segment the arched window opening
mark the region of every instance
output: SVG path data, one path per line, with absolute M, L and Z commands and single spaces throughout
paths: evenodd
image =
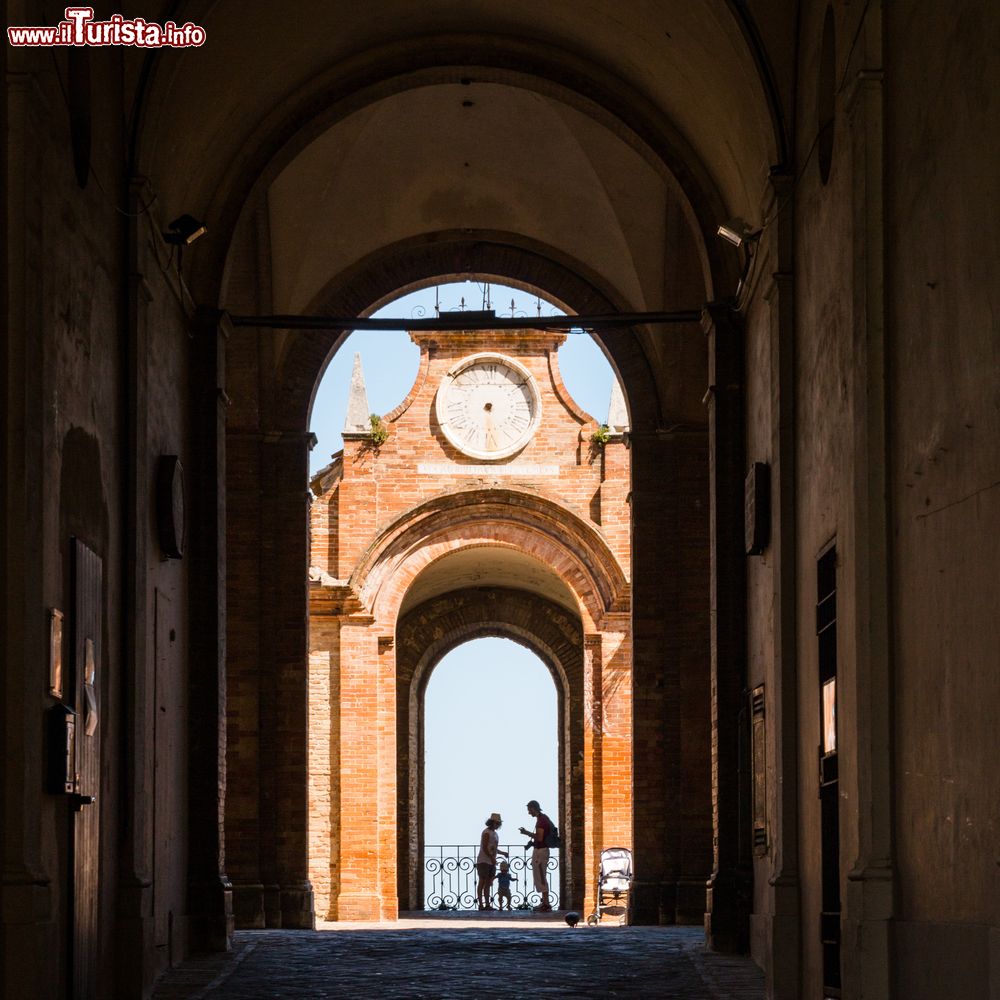
M 463 644 L 446 655 L 433 671 L 424 694 L 424 783 L 423 814 L 425 867 L 424 904 L 427 909 L 476 909 L 476 863 L 484 821 L 499 814 L 499 848 L 510 855 L 497 860 L 509 864 L 511 902 L 515 909 L 538 905 L 541 896 L 532 883 L 528 838 L 518 833 L 519 827 L 533 829 L 534 822 L 526 811 L 526 802 L 536 799 L 555 825 L 560 825 L 559 810 L 557 692 L 550 673 L 536 654 L 507 638 L 482 638 Z M 549 880 L 553 902 L 558 902 L 558 849 L 551 852 Z M 491 887 L 492 906 L 499 908 L 497 881 Z

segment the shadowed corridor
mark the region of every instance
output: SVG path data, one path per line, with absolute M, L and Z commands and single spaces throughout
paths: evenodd
M 238 932 L 232 953 L 195 959 L 169 972 L 159 983 L 153 1000 L 256 1000 L 260 998 L 300 998 L 314 1000 L 353 997 L 463 999 L 488 995 L 580 998 L 625 997 L 665 1000 L 763 1000 L 764 975 L 750 960 L 705 952 L 703 930 L 692 927 L 567 927 L 561 917 L 545 918 L 517 913 L 485 920 L 469 914 L 442 917 L 412 913 L 393 925 L 321 924 L 322 930 Z

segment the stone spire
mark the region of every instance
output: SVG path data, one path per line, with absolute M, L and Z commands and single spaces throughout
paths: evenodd
M 608 416 L 606 422 L 611 433 L 620 433 L 629 429 L 629 422 L 624 397 L 619 383 L 616 377 L 613 381 L 610 399 Z
M 360 353 L 355 354 L 345 421 L 343 433 L 347 434 L 366 433 L 370 430 L 369 411 L 366 388 L 363 374 Z

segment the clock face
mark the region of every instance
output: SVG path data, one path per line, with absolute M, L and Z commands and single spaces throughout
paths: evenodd
M 526 445 L 537 427 L 541 416 L 541 401 L 536 383 L 526 368 L 514 360 L 501 355 L 485 353 L 467 357 L 452 367 L 442 381 L 436 400 L 436 416 L 443 432 L 452 444 L 466 455 L 482 459 L 499 459 L 507 457 Z

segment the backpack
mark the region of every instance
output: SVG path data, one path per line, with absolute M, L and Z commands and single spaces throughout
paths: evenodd
M 561 840 L 558 828 L 553 824 L 552 824 L 542 845 L 547 848 L 559 848 L 561 845 Z

